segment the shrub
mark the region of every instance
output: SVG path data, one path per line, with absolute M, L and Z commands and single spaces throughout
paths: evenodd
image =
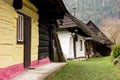
M 117 58 L 113 60 L 113 64 L 115 65 L 119 62 Z
M 119 69 L 120 67 L 120 56 L 118 56 L 118 57 L 113 59 L 113 64 L 117 66 Z
M 117 45 L 113 47 L 113 57 L 116 58 L 120 55 L 120 45 Z

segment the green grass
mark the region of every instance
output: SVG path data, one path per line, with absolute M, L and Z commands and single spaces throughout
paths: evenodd
M 64 67 L 54 76 L 52 80 L 120 80 L 120 76 L 119 73 L 120 73 L 118 69 L 114 66 L 110 60 L 110 57 L 105 57 L 103 58 L 97 58 L 91 59 L 84 61 L 68 61 L 68 64 Z

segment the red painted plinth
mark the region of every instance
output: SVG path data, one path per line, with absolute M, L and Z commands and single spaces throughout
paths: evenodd
M 10 80 L 21 73 L 25 71 L 25 70 L 22 63 L 21 64 L 17 64 L 12 66 L 9 66 L 5 68 L 0 68 L 0 80 Z M 49 58 L 44 58 L 44 59 L 37 61 L 39 60 L 33 61 L 31 62 L 31 66 L 29 67 L 35 67 L 43 65 L 50 63 L 50 62 Z

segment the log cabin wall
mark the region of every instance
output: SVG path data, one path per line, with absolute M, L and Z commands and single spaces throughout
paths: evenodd
M 57 52 L 54 52 L 59 48 L 55 48 L 58 42 L 58 40 L 57 43 L 55 41 L 55 39 L 57 40 L 56 38 L 58 37 L 56 37 L 57 25 L 56 20 L 59 18 L 63 18 L 64 14 L 64 12 L 65 11 L 61 10 L 59 2 L 61 0 L 51 0 L 47 1 L 41 0 L 42 1 L 35 0 L 37 1 L 31 0 L 29 1 L 33 2 L 38 8 L 39 10 L 38 14 L 39 12 L 39 45 L 38 54 L 38 58 L 39 60 L 46 57 L 50 57 L 48 58 L 52 61 L 54 61 L 55 56 Z M 40 4 L 36 4 L 36 1 L 40 2 L 38 3 Z
M 30 2 L 27 0 L 23 0 L 23 7 L 20 9 L 14 9 L 13 4 L 14 0 L 0 0 L 0 26 L 1 24 L 0 29 L 0 54 L 1 52 L 0 57 L 0 68 L 9 66 L 17 64 L 22 64 L 24 60 L 24 44 L 17 44 L 17 26 L 18 12 L 19 12 L 28 16 L 31 18 L 31 22 L 30 24 L 28 23 L 24 23 L 27 24 L 31 25 L 31 32 L 30 30 L 31 34 L 31 61 L 33 61 L 37 60 L 38 56 L 38 43 L 39 45 L 38 40 L 39 40 L 38 27 L 38 20 L 39 16 L 37 12 L 38 11 L 36 7 Z M 26 28 L 25 30 L 27 30 Z M 27 26 L 26 27 L 27 29 Z
M 39 43 L 38 56 L 38 60 L 42 59 L 46 57 L 50 57 L 48 58 L 52 61 L 60 61 L 60 62 L 65 60 L 63 57 L 63 52 L 62 54 L 61 46 L 59 42 L 59 40 L 57 36 L 58 36 L 57 33 L 57 25 L 55 23 L 51 24 L 49 23 L 48 25 L 47 22 L 43 23 L 38 26 L 40 27 L 39 30 Z
M 39 31 L 38 33 L 39 27 L 38 28 L 39 21 L 38 23 L 39 18 L 39 14 L 38 13 L 37 14 L 38 10 L 35 6 L 36 5 L 33 5 L 30 1 L 26 0 L 22 0 L 23 4 L 22 2 L 23 5 L 21 9 L 16 9 L 17 11 L 22 13 L 30 17 L 31 19 L 31 30 L 27 32 L 32 32 L 31 33 L 31 43 L 30 41 L 31 45 L 31 51 L 30 55 L 32 56 L 30 58 L 32 63 L 32 61 L 37 61 L 38 59 L 38 52 L 39 38 Z M 27 33 L 25 34 L 28 35 Z M 28 24 L 27 22 L 26 24 Z
M 15 11 L 13 7 L 8 4 L 3 0 L 0 0 L 0 68 L 2 68 L 12 65 L 19 63 L 21 63 L 22 62 L 22 56 L 20 55 L 22 51 L 23 51 L 23 45 L 16 45 L 16 22 L 18 15 L 17 17 L 17 12 Z M 19 54 L 19 57 L 16 56 L 18 56 Z M 20 56 L 21 58 L 19 58 Z
M 38 50 L 39 55 L 38 53 L 38 58 L 39 60 L 43 58 L 48 57 L 50 53 L 49 54 L 50 48 L 50 30 L 48 26 L 43 24 L 40 24 L 39 27 L 40 27 L 39 30 L 39 50 L 38 48 L 39 52 Z

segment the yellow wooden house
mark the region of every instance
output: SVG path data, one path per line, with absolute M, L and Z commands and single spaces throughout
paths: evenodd
M 24 36 L 24 31 L 23 26 L 24 28 L 24 22 L 25 20 L 23 19 L 24 15 L 25 15 L 29 16 L 31 21 L 30 20 L 31 24 L 29 24 L 31 28 L 31 49 L 35 49 L 33 50 L 31 50 L 31 60 L 34 61 L 32 60 L 37 60 L 37 58 L 38 48 L 37 48 L 39 43 L 38 42 L 39 38 L 38 33 L 38 21 L 39 15 L 37 13 L 37 8 L 27 0 L 22 0 L 24 1 L 24 5 L 22 9 L 18 10 L 15 10 L 12 6 L 11 8 L 12 4 L 11 5 L 12 1 L 12 0 L 0 0 L 0 68 L 2 68 L 6 67 L 10 65 L 16 64 L 23 63 L 24 47 L 25 46 L 23 41 L 25 39 Z M 30 35 L 25 35 L 28 36 Z
M 48 2 L 44 2 L 44 0 L 0 0 L 0 80 L 9 80 L 25 70 L 25 68 L 27 68 L 45 64 L 49 63 L 52 61 L 54 61 L 54 54 L 56 50 L 53 49 L 53 47 L 57 47 L 55 49 L 59 50 L 57 51 L 59 52 L 60 47 L 53 45 L 56 42 L 52 36 L 53 36 L 55 27 L 56 27 L 55 22 L 57 18 L 62 18 L 62 15 L 63 17 L 65 12 L 63 4 L 64 3 L 61 4 L 62 0 L 49 0 Z M 46 10 L 53 9 L 55 8 L 49 7 L 46 8 L 42 11 L 43 5 L 50 4 L 49 6 L 56 6 L 56 3 L 60 3 L 59 5 L 57 4 L 58 8 L 56 11 L 56 9 L 51 13 L 55 13 L 54 14 L 46 15 L 48 14 Z M 40 4 L 43 4 L 41 8 L 41 5 L 39 8 L 39 5 Z M 61 5 L 63 6 L 62 8 L 59 6 Z M 40 3 L 38 4 L 37 1 L 38 2 Z M 62 61 L 60 58 L 59 61 L 61 60 Z M 48 17 L 50 16 L 51 18 Z M 46 26 L 48 27 L 43 27 Z
M 26 58 L 32 59 L 29 61 L 34 61 L 33 64 L 35 64 L 35 60 L 36 61 L 38 57 L 37 53 L 38 54 L 39 37 L 38 34 L 38 21 L 39 15 L 37 13 L 38 10 L 37 9 L 34 5 L 27 0 L 23 0 L 23 8 L 18 10 L 16 9 L 12 6 L 13 0 L 0 0 L 0 69 L 2 70 L 0 77 L 5 77 L 2 79 L 7 78 L 5 79 L 9 78 L 10 74 L 6 74 L 6 76 L 1 76 L 3 75 L 2 73 L 4 73 L 8 71 L 12 72 L 12 66 L 13 68 L 17 68 L 16 70 L 20 69 L 25 70 L 23 69 L 23 63 L 27 64 L 27 65 L 24 65 L 26 67 L 28 65 L 28 63 L 24 61 L 28 59 Z M 27 57 L 28 54 L 30 54 L 31 58 Z M 23 27 L 26 26 L 28 27 Z M 30 51 L 27 51 L 28 50 Z M 27 54 L 24 54 L 25 53 Z

